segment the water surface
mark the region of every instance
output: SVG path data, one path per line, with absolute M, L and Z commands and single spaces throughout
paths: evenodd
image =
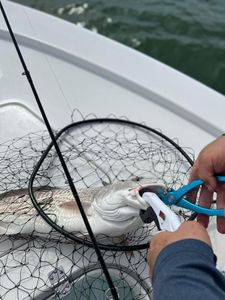
M 105 0 L 53 0 L 15 0 L 15 1 L 35 8 L 98 32 L 104 35 L 136 49 L 165 63 L 200 81 L 225 95 L 225 4 L 224 0 L 214 0 L 208 1 L 188 0 L 184 1 L 176 0 L 113 0 L 109 1 Z

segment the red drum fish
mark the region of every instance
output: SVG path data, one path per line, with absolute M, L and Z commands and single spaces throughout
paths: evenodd
M 78 194 L 93 231 L 95 235 L 103 234 L 111 237 L 120 236 L 143 225 L 139 215 L 140 209 L 146 209 L 149 205 L 141 198 L 139 191 L 142 189 L 149 190 L 162 185 L 149 183 L 146 179 L 137 182 L 133 181 L 123 181 L 101 187 L 93 188 L 89 188 L 78 190 Z M 41 235 L 49 233 L 52 229 L 37 212 L 32 203 L 27 189 L 8 192 L 0 195 L 0 235 L 30 234 Z M 59 226 L 63 227 L 67 231 L 75 233 L 79 236 L 84 236 L 88 235 L 87 231 L 78 207 L 70 189 L 43 187 L 35 188 L 35 197 L 45 213 Z

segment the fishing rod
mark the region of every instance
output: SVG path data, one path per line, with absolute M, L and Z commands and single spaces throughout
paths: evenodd
M 45 112 L 38 94 L 29 71 L 27 67 L 24 59 L 10 24 L 8 18 L 1 1 L 0 2 L 0 8 L 8 30 L 18 55 L 24 71 L 25 72 L 21 75 L 25 75 L 28 81 L 36 101 L 49 134 L 63 169 L 67 179 L 70 188 L 78 206 L 82 217 L 92 242 L 104 274 L 110 289 L 112 296 L 114 300 L 119 300 L 119 298 L 115 287 L 104 260 L 94 235 L 87 217 L 84 210 L 78 194 L 69 171 L 55 137 L 49 121 Z

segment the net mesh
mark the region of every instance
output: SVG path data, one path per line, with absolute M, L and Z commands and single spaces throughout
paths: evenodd
M 47 131 L 41 131 L 17 138 L 0 145 L 0 252 L 0 299 L 112 299 L 109 288 L 88 235 L 83 228 L 80 213 L 76 211 L 76 225 L 78 229 L 74 232 L 70 227 L 72 202 L 67 180 L 54 148 L 50 144 L 50 139 Z M 168 188 L 176 188 L 187 182 L 190 162 L 181 150 L 159 133 L 146 127 L 125 120 L 107 119 L 93 119 L 74 123 L 60 132 L 57 141 L 82 202 L 90 209 L 90 204 L 99 190 L 105 189 L 103 200 L 107 197 L 111 197 L 116 190 L 114 185 L 120 182 L 125 183 L 129 182 L 132 187 L 138 185 L 142 181 L 162 183 Z M 87 215 L 101 249 L 102 254 L 112 278 L 120 299 L 151 299 L 151 288 L 146 259 L 148 241 L 156 229 L 153 223 L 144 225 L 138 217 L 128 226 L 121 229 L 110 224 L 111 232 L 98 229 L 104 228 L 104 223 L 100 218 L 92 220 L 93 216 L 87 209 Z M 34 176 L 33 190 L 38 204 L 48 218 L 61 228 L 61 232 L 57 231 L 46 223 L 34 208 L 30 199 L 27 187 L 32 173 L 38 162 L 41 162 Z M 190 216 L 190 212 L 181 209 L 175 210 L 182 222 Z M 68 238 L 65 233 L 71 229 L 74 239 Z M 122 189 L 128 189 L 127 185 L 122 185 Z

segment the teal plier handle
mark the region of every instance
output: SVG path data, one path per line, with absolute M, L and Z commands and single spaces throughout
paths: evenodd
M 197 213 L 206 215 L 211 216 L 225 216 L 225 214 L 224 209 L 215 209 L 205 208 L 196 204 L 192 203 L 184 198 L 183 197 L 192 190 L 199 186 L 204 184 L 203 180 L 198 179 L 193 181 L 188 184 L 181 187 L 180 189 L 176 190 L 170 190 L 172 191 L 162 193 L 159 195 L 163 202 L 169 206 L 174 205 L 197 212 Z M 220 182 L 225 182 L 225 176 L 216 176 L 217 181 Z

